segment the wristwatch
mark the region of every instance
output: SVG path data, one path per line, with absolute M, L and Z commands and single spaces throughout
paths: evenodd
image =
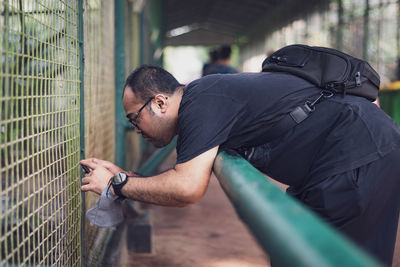
M 121 192 L 122 188 L 127 182 L 128 175 L 126 173 L 120 172 L 111 178 L 111 184 L 113 188 L 114 192 L 117 196 L 119 196 L 118 200 L 122 200 L 126 198 Z

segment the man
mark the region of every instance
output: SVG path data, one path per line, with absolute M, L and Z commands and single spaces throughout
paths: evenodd
M 268 131 L 286 115 L 307 101 L 314 101 L 322 91 L 303 79 L 285 73 L 251 73 L 210 75 L 192 82 L 185 87 L 181 85 L 167 72 L 161 68 L 144 65 L 138 68 L 127 79 L 123 99 L 123 103 L 127 117 L 138 133 L 158 147 L 164 147 L 178 134 L 176 166 L 161 174 L 144 179 L 130 177 L 125 185 L 114 192 L 118 195 L 141 201 L 167 206 L 185 206 L 199 201 L 205 193 L 211 175 L 213 163 L 219 148 L 236 149 L 258 169 L 275 179 L 290 186 L 288 192 L 383 262 L 390 265 L 392 260 L 400 206 L 400 128 L 383 112 L 363 97 L 336 95 L 325 99 L 315 106 L 315 111 L 304 121 L 272 140 L 267 140 Z M 100 194 L 114 174 L 125 171 L 111 163 L 95 159 L 86 159 L 80 163 L 89 166 L 93 172 L 83 180 L 82 191 L 92 191 Z
M 210 57 L 210 63 L 205 64 L 202 71 L 202 76 L 204 76 L 212 74 L 216 74 L 237 73 L 236 69 L 230 66 L 231 58 L 231 47 L 227 45 L 223 45 L 225 46 L 221 46 L 218 50 L 212 50 L 209 55 Z
M 231 47 L 228 45 L 222 45 L 218 51 L 218 56 L 217 69 L 215 73 L 237 73 L 237 70 L 231 66 L 230 67 L 231 59 Z
M 219 53 L 218 50 L 214 49 L 209 52 L 209 62 L 208 62 L 203 65 L 202 72 L 202 76 L 205 76 L 210 74 L 214 74 L 218 73 L 217 71 L 218 65 L 217 65 Z

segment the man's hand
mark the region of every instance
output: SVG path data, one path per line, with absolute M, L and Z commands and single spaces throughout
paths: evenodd
M 114 175 L 120 172 L 127 172 L 123 170 L 123 169 L 116 165 L 111 162 L 94 158 L 90 158 L 83 160 L 79 163 L 82 165 L 85 165 L 89 167 L 90 167 L 87 163 L 92 163 L 104 167 L 114 174 Z
M 111 178 L 117 173 L 123 171 L 123 170 L 110 162 L 91 158 L 80 161 L 80 164 L 87 166 L 91 169 L 90 173 L 85 175 L 85 178 L 82 179 L 83 187 L 82 185 L 81 190 L 85 192 L 90 191 L 94 192 L 100 195 L 104 189 L 108 184 Z

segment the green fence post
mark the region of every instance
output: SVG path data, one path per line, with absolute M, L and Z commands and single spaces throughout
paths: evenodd
M 125 9 L 125 0 L 115 0 L 115 99 L 116 103 L 115 108 L 115 161 L 117 165 L 124 169 L 125 169 L 125 156 L 126 150 L 125 146 L 126 130 L 126 122 L 127 121 L 123 120 L 125 114 L 121 102 L 123 95 L 125 76 Z

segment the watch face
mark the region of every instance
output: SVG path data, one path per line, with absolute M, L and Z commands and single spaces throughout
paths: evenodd
M 121 172 L 122 173 L 119 173 L 113 177 L 113 184 L 117 185 L 122 183 L 125 182 L 126 178 L 127 180 L 127 176 L 126 174 Z

